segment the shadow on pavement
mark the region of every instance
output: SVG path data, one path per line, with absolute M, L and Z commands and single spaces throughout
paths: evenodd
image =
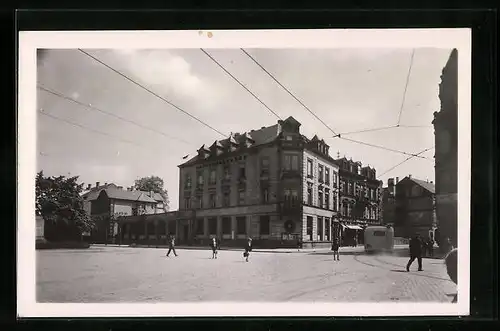
M 407 271 L 405 270 L 397 269 L 393 269 L 390 271 L 394 272 L 407 273 Z

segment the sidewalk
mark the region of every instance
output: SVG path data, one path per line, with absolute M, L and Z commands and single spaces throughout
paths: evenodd
M 253 249 L 253 252 L 264 253 L 290 253 L 301 254 L 299 253 L 307 254 L 319 252 L 324 253 L 331 251 L 329 247 L 324 248 L 309 248 L 305 249 L 289 248 L 263 249 Z M 112 247 L 135 248 L 149 248 L 168 249 L 168 245 L 138 245 L 132 246 L 128 245 L 108 244 L 109 245 L 101 244 L 92 244 L 91 247 Z M 341 254 L 361 254 L 365 253 L 363 244 L 355 247 L 348 246 L 340 247 L 339 252 Z M 405 257 L 409 256 L 409 249 L 408 245 L 394 245 L 392 255 Z M 176 249 L 183 250 L 210 250 L 210 248 L 205 246 L 175 246 Z M 433 257 L 423 256 L 423 258 L 434 259 L 444 259 L 445 254 L 440 252 L 438 249 L 435 249 Z M 243 248 L 233 247 L 221 247 L 220 251 L 243 251 Z
M 276 249 L 253 249 L 253 252 L 268 253 L 309 253 L 317 251 L 329 251 L 331 248 L 318 248 L 304 249 L 282 248 L 278 248 Z M 137 245 L 133 246 L 129 245 L 107 244 L 92 244 L 91 247 L 112 247 L 135 248 L 149 248 L 168 249 L 168 245 Z M 175 246 L 176 249 L 181 250 L 210 250 L 210 247 L 200 246 L 184 246 Z M 233 247 L 221 247 L 220 250 L 223 251 L 243 251 L 243 248 Z

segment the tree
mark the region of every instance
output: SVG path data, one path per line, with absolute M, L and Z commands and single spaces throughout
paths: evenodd
M 81 236 L 82 232 L 89 231 L 94 227 L 94 220 L 83 210 L 83 200 L 80 194 L 83 188 L 83 184 L 77 184 L 78 176 L 68 178 L 61 176 L 44 177 L 43 173 L 41 170 L 36 177 L 36 214 L 41 216 L 50 224 L 55 226 L 53 233 L 53 239 L 70 239 L 63 236 Z M 46 238 L 51 240 L 50 235 Z
M 164 189 L 164 183 L 163 179 L 157 176 L 151 176 L 149 177 L 144 177 L 139 179 L 135 181 L 135 189 L 143 191 L 149 191 L 147 192 L 153 191 L 154 193 L 158 193 L 163 197 L 164 210 L 167 211 L 169 210 L 169 202 L 168 191 Z

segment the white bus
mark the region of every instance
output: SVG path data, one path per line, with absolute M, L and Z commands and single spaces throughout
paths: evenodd
M 392 251 L 394 247 L 394 230 L 392 227 L 380 226 L 369 226 L 365 228 L 364 234 L 365 252 L 369 253 L 374 252 Z

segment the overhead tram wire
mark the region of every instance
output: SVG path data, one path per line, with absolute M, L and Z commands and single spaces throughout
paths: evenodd
M 39 84 L 36 87 L 45 92 L 53 95 L 65 100 L 72 102 L 81 106 L 87 109 L 93 110 L 121 120 L 134 125 L 141 128 L 161 135 L 169 139 L 176 140 L 183 143 L 191 146 L 195 146 L 194 144 L 179 138 L 168 135 L 160 131 L 153 128 L 148 127 L 136 122 L 120 116 L 93 106 L 90 104 L 86 104 L 82 102 L 58 92 L 54 91 Z
M 365 129 L 354 131 L 344 132 L 334 136 L 333 138 L 341 137 L 341 136 L 345 135 L 349 135 L 361 133 L 372 132 L 385 130 L 394 129 L 416 128 L 433 128 L 433 126 L 417 125 L 391 125 L 393 126 L 379 127 L 378 127 L 370 129 Z
M 433 126 L 417 125 L 399 125 L 400 128 L 433 128 Z
M 356 143 L 363 145 L 380 149 L 392 152 L 410 156 L 412 157 L 416 157 L 424 159 L 430 160 L 429 158 L 421 156 L 418 154 L 410 153 L 398 150 L 389 148 L 382 146 L 368 143 L 351 139 L 347 138 L 339 137 L 340 139 Z
M 341 139 L 355 143 L 385 150 L 406 155 L 413 156 L 425 159 L 429 159 L 428 158 L 417 156 L 414 154 L 388 148 L 381 146 L 371 144 L 360 141 L 350 139 L 341 137 L 341 134 L 338 134 L 329 126 L 322 120 L 311 110 L 291 92 L 282 84 L 268 71 L 253 57 L 245 50 L 242 48 L 239 49 L 244 53 L 258 66 L 266 73 L 280 86 L 298 102 L 308 111 L 319 121 L 334 134 L 334 138 L 337 137 Z
M 433 149 L 435 147 L 429 147 L 431 148 L 427 148 L 418 153 L 414 156 L 413 155 L 407 158 L 401 162 L 383 172 L 384 173 L 377 175 L 380 177 L 381 177 L 391 171 L 415 157 L 428 151 Z
M 349 135 L 353 134 L 370 132 L 386 130 L 396 128 L 398 127 L 395 125 L 392 126 L 380 127 L 369 129 L 365 129 L 354 131 L 339 133 L 336 137 L 339 135 L 341 136 L 344 135 Z
M 404 90 L 403 95 L 402 102 L 400 108 L 397 125 L 398 126 L 400 125 L 402 112 L 404 107 L 406 96 L 409 80 L 411 73 L 411 71 L 413 64 L 415 49 L 412 49 L 411 60 L 410 58 L 410 63 L 407 76 Z
M 134 145 L 140 147 L 147 147 L 143 145 L 136 142 L 121 138 L 117 136 L 111 135 L 105 132 L 94 129 L 88 127 L 72 121 L 64 119 L 60 117 L 47 113 L 43 111 L 39 111 L 40 114 L 51 118 L 68 124 L 73 126 L 78 127 L 84 130 L 110 137 L 126 143 Z
M 197 117 L 191 114 L 158 94 L 141 84 L 137 82 L 133 79 L 116 69 L 107 64 L 96 57 L 85 51 L 79 48 L 78 49 L 79 51 L 95 61 L 99 63 L 107 68 L 112 71 L 121 76 L 130 82 L 144 90 L 178 110 L 196 121 L 209 128 L 220 135 L 226 138 L 228 135 L 225 134 L 206 123 Z
M 223 66 L 212 56 L 205 50 L 202 48 L 200 48 L 201 51 L 214 62 L 224 71 L 240 85 L 258 101 L 265 107 L 274 115 L 279 119 L 282 120 L 282 118 L 268 106 L 258 97 L 251 91 L 233 75 Z
M 300 104 L 311 114 L 327 128 L 335 135 L 337 135 L 337 133 L 329 126 L 322 120 L 311 110 L 300 100 L 290 91 L 282 84 L 268 71 L 253 57 L 245 50 L 245 49 L 241 48 L 239 49 L 244 53 L 258 66 L 268 75 L 281 87 Z

